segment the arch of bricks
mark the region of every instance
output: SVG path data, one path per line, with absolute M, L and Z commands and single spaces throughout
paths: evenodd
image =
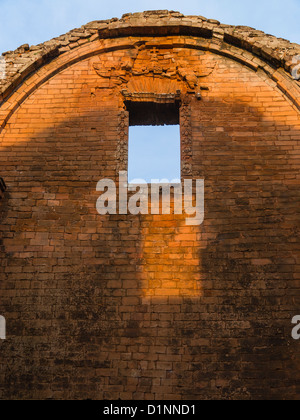
M 205 50 L 231 58 L 242 63 L 255 71 L 263 70 L 270 79 L 276 82 L 278 86 L 299 109 L 300 82 L 291 77 L 293 70 L 300 62 L 300 45 L 280 39 L 249 27 L 225 25 L 213 19 L 207 19 L 201 16 L 185 16 L 180 13 L 165 10 L 140 13 L 126 14 L 120 19 L 114 19 L 103 21 L 95 21 L 76 29 L 72 30 L 66 34 L 36 46 L 23 45 L 16 50 L 3 53 L 6 61 L 6 77 L 0 80 L 0 99 L 2 127 L 12 111 L 41 84 L 66 67 L 86 58 L 113 49 L 129 48 L 128 40 L 124 42 L 122 38 L 145 36 L 171 36 L 183 40 L 186 35 L 187 39 L 180 43 L 190 42 L 190 47 Z

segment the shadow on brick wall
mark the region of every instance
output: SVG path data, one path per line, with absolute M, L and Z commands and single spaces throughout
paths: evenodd
M 99 216 L 96 211 L 96 183 L 104 176 L 111 177 L 115 175 L 117 136 L 117 109 L 110 109 L 91 126 L 88 114 L 40 133 L 25 144 L 16 145 L 17 157 L 10 157 L 12 146 L 0 151 L 10 162 L 1 169 L 9 189 L 1 224 L 1 313 L 7 317 L 8 339 L 1 343 L 0 398 L 17 398 L 138 399 L 289 398 L 296 399 L 299 394 L 299 359 L 297 345 L 291 338 L 291 319 L 299 310 L 299 269 L 297 265 L 299 236 L 299 196 L 296 180 L 299 169 L 292 160 L 299 128 L 282 129 L 285 124 L 269 120 L 243 104 L 196 103 L 193 109 L 194 141 L 194 176 L 206 179 L 206 218 L 198 233 L 199 243 L 183 244 L 182 265 L 171 263 L 166 273 L 177 273 L 179 282 L 184 282 L 187 275 L 194 276 L 201 289 L 199 296 L 177 295 L 146 299 L 143 289 L 150 275 L 153 282 L 160 266 L 155 271 L 155 253 L 152 260 L 153 272 L 145 271 L 145 236 L 158 220 L 142 216 Z M 190 270 L 184 254 L 189 253 L 199 260 L 199 273 Z M 170 215 L 170 226 L 161 226 L 160 234 L 172 235 L 178 227 Z M 109 116 L 109 134 L 103 130 Z M 31 158 L 19 161 L 18 153 Z M 278 142 L 278 133 L 284 137 Z

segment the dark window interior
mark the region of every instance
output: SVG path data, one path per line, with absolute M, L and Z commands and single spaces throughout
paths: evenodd
M 129 126 L 152 126 L 175 125 L 179 125 L 179 102 L 168 103 L 146 102 L 137 102 L 131 101 L 126 103 L 126 107 L 129 112 Z

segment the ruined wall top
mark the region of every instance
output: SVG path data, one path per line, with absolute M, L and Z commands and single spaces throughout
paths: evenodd
M 222 44 L 235 46 L 249 52 L 270 64 L 275 68 L 283 68 L 291 77 L 295 68 L 300 62 L 300 45 L 288 41 L 245 26 L 233 26 L 222 24 L 218 20 L 208 19 L 201 16 L 185 16 L 178 12 L 162 10 L 158 11 L 149 11 L 141 13 L 126 14 L 120 19 L 114 18 L 110 20 L 95 21 L 44 43 L 35 46 L 23 45 L 14 51 L 3 52 L 6 64 L 5 78 L 0 79 L 0 104 L 14 91 L 23 80 L 39 68 L 53 59 L 69 51 L 98 39 L 103 39 L 130 36 L 149 36 L 179 35 L 194 36 L 207 39 L 212 43 L 218 44 L 222 49 Z M 300 80 L 294 82 L 300 86 Z

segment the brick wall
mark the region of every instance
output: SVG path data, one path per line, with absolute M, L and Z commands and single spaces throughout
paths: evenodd
M 139 51 L 122 48 L 80 60 L 54 75 L 35 89 L 10 117 L 0 135 L 0 157 L 1 173 L 8 187 L 4 205 L 1 210 L 0 313 L 6 317 L 8 339 L 0 344 L 0 398 L 44 399 L 211 399 L 298 398 L 300 374 L 299 344 L 291 339 L 291 318 L 299 313 L 299 148 L 300 132 L 299 111 L 267 75 L 217 53 L 179 46 L 185 37 L 140 39 L 147 46 Z M 117 179 L 117 170 L 126 167 L 127 120 L 124 116 L 124 88 L 135 93 L 171 94 L 179 90 L 188 110 L 188 127 L 181 130 L 182 138 L 189 142 L 190 151 L 186 156 L 186 176 L 206 179 L 205 220 L 202 226 L 186 226 L 183 216 L 166 215 L 144 216 L 100 216 L 96 210 L 96 183 L 103 178 Z M 171 66 L 170 61 L 182 69 L 175 74 L 165 77 L 164 67 Z M 153 53 L 162 71 L 149 75 L 143 71 L 153 67 Z M 22 85 L 17 93 L 21 95 L 26 86 Z M 124 67 L 130 58 L 135 62 Z M 197 37 L 188 41 L 197 44 Z
M 0 177 L 0 198 L 1 200 L 4 196 L 4 194 L 6 189 L 6 185 L 4 180 Z

